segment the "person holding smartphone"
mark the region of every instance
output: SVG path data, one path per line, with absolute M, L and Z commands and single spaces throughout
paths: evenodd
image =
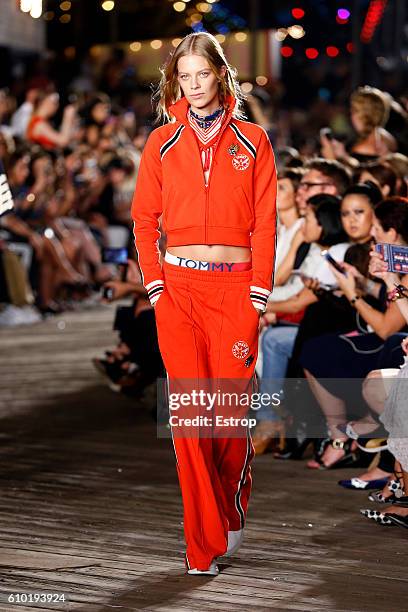
M 237 386 L 240 392 L 251 393 L 258 348 L 259 320 L 272 290 L 276 231 L 276 170 L 272 147 L 264 129 L 243 119 L 241 94 L 234 69 L 230 66 L 217 39 L 208 33 L 193 33 L 182 40 L 163 69 L 158 102 L 159 117 L 171 121 L 151 132 L 143 151 L 132 208 L 135 242 L 144 285 L 155 310 L 159 343 L 167 374 L 169 396 L 181 387 L 192 393 L 202 383 L 214 389 Z M 249 428 L 243 427 L 240 436 L 226 430 L 221 436 L 214 426 L 211 431 L 200 429 L 181 431 L 171 426 L 184 508 L 184 530 L 187 547 L 185 561 L 188 574 L 218 574 L 217 557 L 234 552 L 241 544 L 251 486 L 251 461 L 254 454 Z M 161 266 L 157 244 L 160 235 L 158 219 L 162 216 L 162 228 L 167 236 L 167 249 Z M 200 402 L 199 411 L 210 417 L 224 408 L 217 403 L 212 412 Z M 182 385 L 183 381 L 192 381 L 193 389 Z

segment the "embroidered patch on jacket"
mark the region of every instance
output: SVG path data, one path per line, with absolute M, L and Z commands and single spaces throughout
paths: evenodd
M 228 151 L 230 155 L 234 156 L 237 155 L 237 154 L 239 150 L 239 144 L 237 143 L 233 143 L 228 147 Z
M 240 155 L 235 155 L 232 159 L 232 163 L 235 169 L 238 170 L 242 171 L 246 170 L 249 166 L 250 164 L 250 160 L 248 156 L 243 154 L 238 154 Z
M 246 341 L 241 340 L 236 342 L 235 342 L 232 348 L 232 352 L 234 356 L 235 357 L 239 359 L 243 359 L 248 355 L 249 351 L 249 346 Z

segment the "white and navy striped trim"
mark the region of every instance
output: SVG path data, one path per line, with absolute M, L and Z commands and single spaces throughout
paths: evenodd
M 162 280 L 156 280 L 151 282 L 147 285 L 145 287 L 147 291 L 148 295 L 148 297 L 152 305 L 156 304 L 155 303 L 159 298 L 164 289 L 164 281 Z
M 180 125 L 177 129 L 175 133 L 160 147 L 160 155 L 162 160 L 163 158 L 168 151 L 177 143 L 180 138 L 181 134 L 185 127 L 185 125 Z
M 244 464 L 242 469 L 237 491 L 235 495 L 235 506 L 240 518 L 241 528 L 242 530 L 245 525 L 245 513 L 241 503 L 241 494 L 242 488 L 246 480 L 248 471 L 251 452 L 251 445 L 249 437 L 248 430 L 246 438 L 247 442 L 246 454 Z
M 271 292 L 269 290 L 259 287 L 251 285 L 250 288 L 250 297 L 254 307 L 259 309 L 263 311 L 266 309 L 268 298 Z
M 231 122 L 229 126 L 234 132 L 237 138 L 243 145 L 254 159 L 256 158 L 257 150 L 254 144 L 240 131 L 238 127 L 235 123 Z
M 2 164 L 0 163 L 0 215 L 9 210 L 13 208 L 13 200 L 12 196 Z

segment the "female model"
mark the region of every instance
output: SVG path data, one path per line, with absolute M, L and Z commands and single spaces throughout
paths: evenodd
M 147 140 L 141 161 L 132 208 L 135 240 L 143 282 L 155 311 L 160 349 L 166 369 L 169 387 L 186 390 L 189 381 L 222 381 L 229 387 L 249 389 L 257 360 L 259 319 L 272 289 L 276 230 L 276 175 L 273 151 L 265 131 L 256 125 L 241 120 L 241 97 L 234 70 L 229 66 L 219 42 L 209 33 L 188 34 L 179 44 L 162 73 L 160 88 L 159 115 L 172 121 L 153 131 Z M 254 454 L 248 427 L 243 435 L 208 435 L 210 427 L 194 428 L 194 435 L 173 426 L 172 434 L 184 507 L 184 529 L 187 548 L 185 559 L 188 574 L 217 574 L 216 557 L 235 552 L 241 543 L 251 485 L 250 462 Z M 159 257 L 159 218 L 162 214 L 162 229 L 167 234 L 167 250 L 161 267 Z M 200 416 L 209 416 L 208 406 L 200 405 Z

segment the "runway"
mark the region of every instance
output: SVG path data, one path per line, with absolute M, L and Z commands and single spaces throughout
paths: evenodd
M 356 474 L 353 470 L 309 472 L 302 462 L 280 462 L 267 455 L 253 462 L 254 485 L 244 544 L 235 558 L 220 560 L 220 576 L 213 578 L 184 576 L 181 502 L 170 440 L 157 440 L 155 425 L 150 414 L 149 399 L 139 403 L 109 391 L 90 363 L 92 357 L 113 345 L 115 337 L 111 330 L 114 309 L 106 307 L 60 316 L 31 327 L 0 331 L 1 354 L 0 507 L 0 610 L 72 610 L 86 612 L 117 610 L 198 611 L 217 610 L 221 612 L 256 610 L 394 612 L 407 609 L 406 536 L 402 529 L 378 526 L 359 516 L 359 508 L 375 506 L 367 500 L 367 493 L 342 490 L 336 483 L 339 478 Z M 6 601 L 9 594 L 44 593 L 65 594 L 65 603 L 12 605 Z

